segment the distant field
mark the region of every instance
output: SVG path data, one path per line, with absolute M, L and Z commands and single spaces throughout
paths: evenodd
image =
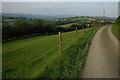
M 30 24 L 33 24 L 37 21 L 33 20 L 27 19 L 25 20 L 23 20 Z
M 3 62 L 2 61 L 3 68 L 3 74 L 2 72 L 3 78 L 37 78 L 41 77 L 62 78 L 66 77 L 69 78 L 75 78 L 80 77 L 83 66 L 84 66 L 85 58 L 87 52 L 87 48 L 89 48 L 85 45 L 89 44 L 92 38 L 95 33 L 99 28 L 98 26 L 97 28 L 93 28 L 81 30 L 78 31 L 78 37 L 77 39 L 76 31 L 68 32 L 62 34 L 63 53 L 61 55 L 59 54 L 58 41 L 58 35 L 46 36 L 35 37 L 17 40 L 4 43 L 3 44 L 3 58 L 2 56 Z
M 22 20 L 30 24 L 33 24 L 37 21 L 33 19 L 12 19 L 8 17 L 4 17 L 6 18 L 3 18 L 3 21 L 7 22 L 10 21 Z M 55 24 L 56 22 L 56 20 L 52 19 L 43 19 L 45 25 L 48 24 Z M 5 24 L 5 23 L 4 22 L 4 24 Z
M 67 24 L 58 26 L 57 27 L 69 28 L 70 28 L 71 25 L 79 24 L 77 23 L 69 23 L 71 24 Z
M 45 25 L 50 24 L 55 24 L 57 22 L 53 19 L 45 19 L 47 20 L 43 20 Z M 28 23 L 34 24 L 36 21 L 34 20 L 26 19 L 25 21 Z
M 53 19 L 45 19 L 44 22 L 45 26 L 47 24 L 55 24 L 57 21 Z
M 87 17 L 67 17 L 69 18 L 65 18 L 53 19 L 41 19 L 43 20 L 45 25 L 50 24 L 57 24 L 55 23 L 59 22 L 59 20 L 63 22 L 64 23 L 65 22 L 69 22 L 70 20 L 70 24 L 73 24 L 75 21 L 75 23 L 78 22 L 82 23 L 80 22 L 85 23 L 90 23 L 92 21 L 96 21 L 96 19 L 95 18 Z M 37 21 L 34 19 L 30 19 L 26 18 L 26 19 L 18 17 L 14 18 L 15 17 L 10 18 L 12 17 L 3 17 L 3 21 L 7 21 L 5 22 L 9 21 L 22 20 L 27 22 L 28 23 L 33 24 Z M 67 23 L 66 26 L 67 28 Z M 65 26 L 60 26 L 63 27 Z M 69 25 L 68 24 L 68 26 L 69 26 Z
M 88 17 L 78 17 L 74 18 L 74 16 L 72 19 L 70 18 L 67 18 L 73 20 L 73 21 L 78 20 L 82 21 L 85 20 L 95 21 L 96 19 Z

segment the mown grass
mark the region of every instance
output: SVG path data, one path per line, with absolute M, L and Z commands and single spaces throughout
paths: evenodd
M 82 69 L 84 65 L 86 56 L 87 54 L 88 46 L 85 46 L 91 43 L 90 42 L 92 38 L 95 33 L 99 28 L 100 27 L 95 27 L 97 28 L 93 28 L 81 30 L 78 31 L 79 34 L 77 39 L 76 33 L 75 31 L 63 33 L 62 36 L 62 41 L 63 47 L 62 45 L 63 50 L 62 54 L 59 54 L 58 41 L 58 35 L 46 36 L 35 37 L 24 39 L 17 40 L 9 42 L 3 43 L 3 49 L 2 60 L 3 58 L 2 65 L 3 69 L 2 74 L 3 78 L 42 78 L 40 77 L 47 78 L 76 78 L 80 77 L 82 73 Z

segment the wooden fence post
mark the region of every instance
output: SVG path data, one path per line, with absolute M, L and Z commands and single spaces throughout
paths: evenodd
M 78 30 L 76 26 L 76 36 L 78 39 Z
M 59 37 L 59 49 L 61 55 L 62 53 L 62 37 L 61 32 L 58 33 Z

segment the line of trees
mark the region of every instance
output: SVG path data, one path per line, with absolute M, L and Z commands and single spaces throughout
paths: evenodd
M 49 24 L 45 25 L 43 20 L 35 20 L 35 23 L 29 23 L 24 20 L 20 19 L 19 19 L 12 24 L 8 24 L 8 23 L 4 25 L 3 24 L 2 31 L 2 39 L 3 41 L 12 40 L 14 39 L 27 37 L 36 36 L 45 35 L 58 34 L 59 31 L 64 32 L 66 32 L 76 30 L 76 26 L 77 28 L 78 29 L 82 29 L 86 28 L 86 24 L 89 24 L 87 23 L 74 24 L 69 27 L 70 28 L 57 27 L 58 25 L 62 25 L 57 23 L 53 24 Z M 89 26 L 92 27 L 94 26 Z
M 81 26 L 76 26 L 74 25 L 69 28 L 67 28 L 55 27 L 58 26 L 54 24 L 50 24 L 44 25 L 44 22 L 41 20 L 35 20 L 37 21 L 33 24 L 27 23 L 26 21 L 22 20 L 17 20 L 19 21 L 14 21 L 16 22 L 11 25 L 7 24 L 8 25 L 3 25 L 2 33 L 2 37 L 3 41 L 15 39 L 20 38 L 34 36 L 42 35 L 46 35 L 57 34 L 60 30 L 62 32 L 66 32 L 71 31 L 76 29 L 73 27 L 79 27 Z

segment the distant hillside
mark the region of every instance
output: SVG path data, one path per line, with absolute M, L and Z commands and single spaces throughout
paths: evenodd
M 76 15 L 57 15 L 53 16 L 49 15 L 51 16 L 47 15 L 38 15 L 26 14 L 14 14 L 6 13 L 2 13 L 2 16 L 5 17 L 22 17 L 34 19 L 38 19 L 42 18 L 40 19 L 45 18 L 63 18 L 70 17 L 74 17 Z
M 101 21 L 101 20 L 108 21 L 108 20 L 114 22 L 116 21 L 116 18 L 112 17 L 110 17 L 104 16 L 106 17 L 100 16 L 96 16 L 98 17 L 94 17 L 96 18 Z

